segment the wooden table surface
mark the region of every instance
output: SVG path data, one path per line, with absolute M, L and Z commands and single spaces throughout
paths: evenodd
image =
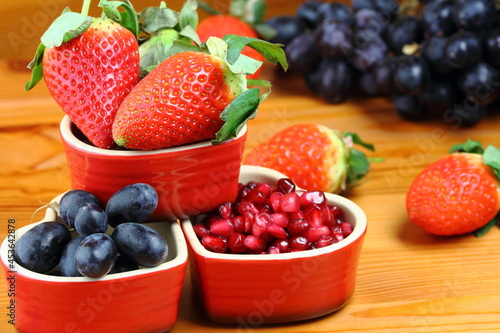
M 317 319 L 293 324 L 256 327 L 252 331 L 261 332 L 500 332 L 500 229 L 494 228 L 480 240 L 471 235 L 447 238 L 430 236 L 408 222 L 404 204 L 406 192 L 411 181 L 423 167 L 446 153 L 448 148 L 469 138 L 500 147 L 500 106 L 477 126 L 471 129 L 457 129 L 453 124 L 437 120 L 421 123 L 406 123 L 396 115 L 389 100 L 381 98 L 352 97 L 341 105 L 329 105 L 309 92 L 301 80 L 290 76 L 283 76 L 267 65 L 264 75 L 275 84 L 271 96 L 262 104 L 258 117 L 249 123 L 248 150 L 277 131 L 292 124 L 311 122 L 318 123 L 337 129 L 356 132 L 367 141 L 375 144 L 377 151 L 369 156 L 383 157 L 385 161 L 374 165 L 365 182 L 345 195 L 362 207 L 368 216 L 369 225 L 359 265 L 357 287 L 353 299 L 344 308 L 333 314 Z M 68 170 L 58 132 L 58 124 L 63 114 L 51 97 L 43 83 L 27 94 L 22 88 L 29 77 L 24 62 L 0 60 L 0 239 L 6 238 L 9 220 L 15 221 L 16 229 L 43 218 L 43 212 L 34 213 L 39 207 L 70 187 Z M 186 278 L 181 298 L 178 320 L 171 332 L 242 332 L 236 327 L 218 325 L 207 320 L 192 302 L 190 283 Z M 4 282 L 0 286 L 0 332 L 16 332 L 6 317 L 8 300 Z

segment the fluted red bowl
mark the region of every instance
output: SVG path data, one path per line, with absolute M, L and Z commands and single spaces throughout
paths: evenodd
M 344 212 L 345 219 L 353 225 L 353 232 L 342 241 L 322 248 L 291 253 L 273 254 L 222 254 L 209 251 L 204 248 L 194 232 L 193 226 L 196 222 L 197 217 L 182 220 L 181 224 L 189 247 L 191 277 L 195 290 L 208 317 L 214 322 L 238 324 L 241 329 L 250 329 L 268 323 L 290 322 L 314 318 L 332 313 L 346 305 L 354 294 L 358 263 L 367 226 L 366 216 L 360 207 L 350 200 L 342 196 L 326 193 L 328 203 L 338 205 Z M 252 181 L 275 184 L 277 180 L 286 177 L 279 172 L 265 168 L 252 166 L 241 166 L 240 183 Z
M 64 277 L 37 273 L 26 269 L 14 262 L 11 250 L 17 241 L 24 233 L 37 224 L 46 221 L 58 220 L 55 210 L 49 207 L 42 221 L 20 228 L 1 243 L 0 251 L 2 268 L 9 292 L 10 303 L 14 308 L 6 311 L 12 315 L 5 320 L 12 320 L 19 332 L 37 333 L 58 332 L 75 332 L 88 333 L 107 332 L 134 333 L 141 332 L 148 333 L 169 331 L 176 323 L 178 312 L 178 304 L 187 264 L 188 250 L 180 227 L 177 222 L 156 222 L 146 224 L 162 234 L 169 247 L 169 254 L 164 263 L 152 268 L 141 268 L 137 270 L 120 273 L 110 274 L 98 279 L 83 277 Z M 62 195 L 52 201 L 57 203 Z
M 187 217 L 211 210 L 222 202 L 234 200 L 237 192 L 239 171 L 246 138 L 247 130 L 246 125 L 236 138 L 218 145 L 213 145 L 208 141 L 160 150 L 144 151 L 101 149 L 86 142 L 83 136 L 66 115 L 60 123 L 60 133 L 70 173 L 72 188 L 87 190 L 95 195 L 104 203 L 118 190 L 129 184 L 141 182 L 151 184 L 159 194 L 159 204 L 151 220 L 168 220 Z

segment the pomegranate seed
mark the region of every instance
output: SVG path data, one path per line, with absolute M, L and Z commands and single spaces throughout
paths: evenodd
M 220 216 L 219 216 L 216 214 L 210 214 L 207 219 L 206 222 L 207 225 L 209 226 L 213 224 L 215 222 L 221 220 Z
M 234 226 L 229 219 L 224 219 L 218 221 L 214 223 L 210 226 L 210 231 L 215 234 L 217 234 L 223 236 L 229 236 L 234 230 Z
M 284 228 L 287 227 L 288 223 L 288 215 L 285 213 L 272 213 L 270 214 L 269 214 L 271 218 L 271 223 L 273 223 L 279 226 Z
M 203 224 L 200 223 L 193 226 L 194 231 L 196 235 L 200 238 L 209 234 L 210 234 L 210 230 Z
M 237 210 L 239 214 L 244 215 L 245 212 L 251 212 L 255 214 L 258 213 L 258 209 L 252 203 L 248 201 L 242 201 L 238 206 L 238 210 Z
M 291 192 L 283 195 L 283 196 L 280 200 L 280 206 L 282 211 L 285 212 L 298 212 L 300 209 L 300 199 L 296 192 Z
M 231 217 L 232 209 L 232 203 L 230 202 L 225 202 L 220 205 L 219 204 L 218 210 L 220 217 L 224 219 L 227 219 Z
M 352 225 L 350 223 L 344 222 L 341 225 L 342 232 L 345 238 L 346 237 L 348 236 L 352 233 L 353 229 Z
M 267 199 L 271 193 L 271 185 L 266 183 L 261 183 L 256 187 Z
M 323 204 L 326 200 L 326 198 L 324 194 L 324 192 L 318 191 L 306 191 L 302 193 L 300 197 L 300 201 L 303 206 L 310 206 L 315 204 L 319 205 Z
M 269 224 L 271 219 L 269 215 L 265 213 L 260 213 L 255 216 L 255 219 L 252 228 L 252 234 L 256 236 L 260 236 L 267 228 L 268 224 Z
M 252 235 L 248 235 L 244 240 L 244 244 L 248 249 L 254 253 L 260 253 L 264 251 L 265 247 L 265 243 L 263 239 L 259 237 Z
M 301 235 L 305 234 L 310 227 L 310 226 L 309 222 L 305 219 L 291 219 L 288 224 L 287 228 L 290 234 L 293 235 Z
M 287 178 L 283 178 L 278 180 L 277 185 L 278 190 L 284 194 L 294 192 L 296 187 L 294 182 L 291 179 Z
M 330 229 L 326 226 L 322 225 L 324 226 L 312 227 L 307 230 L 307 231 L 304 235 L 308 240 L 310 242 L 314 242 L 318 240 L 323 236 L 327 236 L 330 235 Z
M 231 222 L 234 226 L 234 231 L 237 232 L 241 233 L 244 232 L 245 226 L 245 220 L 243 216 L 239 215 L 231 218 Z
M 304 211 L 301 210 L 297 212 L 293 212 L 288 214 L 290 220 L 291 219 L 306 219 L 306 215 L 305 215 Z
M 249 233 L 251 232 L 255 217 L 255 214 L 251 212 L 248 211 L 243 214 L 244 220 L 244 232 L 248 234 Z
M 331 235 L 326 235 L 328 236 L 323 236 L 317 240 L 314 244 L 314 247 L 317 248 L 321 248 L 335 243 L 339 241 Z
M 201 241 L 203 246 L 208 250 L 213 252 L 222 253 L 226 252 L 227 246 L 225 240 L 219 237 L 211 235 L 207 235 L 203 237 Z
M 274 192 L 270 195 L 269 199 L 271 206 L 272 207 L 274 212 L 278 213 L 282 211 L 281 210 L 280 201 L 283 196 L 283 193 L 279 192 Z
M 276 225 L 278 224 L 270 223 L 267 227 L 266 231 L 271 235 L 279 239 L 285 239 L 287 236 L 287 234 L 283 227 Z
M 332 228 L 331 233 L 339 242 L 345 238 L 343 234 L 343 232 L 341 226 L 337 226 Z
M 337 206 L 330 205 L 329 207 L 331 212 L 336 220 L 343 217 L 343 212 L 341 208 Z
M 261 213 L 267 213 L 269 214 L 273 212 L 272 207 L 267 203 L 265 203 L 260 206 L 259 211 Z
M 250 191 L 246 197 L 246 201 L 247 200 L 252 203 L 256 204 L 260 204 L 265 203 L 267 199 L 265 195 L 262 192 L 261 193 L 257 187 Z
M 281 253 L 285 253 L 290 251 L 288 239 L 278 239 L 274 242 L 273 242 L 272 246 L 275 246 L 279 248 L 280 252 Z
M 267 253 L 270 254 L 277 254 L 281 253 L 280 250 L 281 249 L 277 246 L 270 246 L 268 249 Z
M 323 224 L 329 227 L 333 227 L 336 223 L 336 221 L 333 214 L 329 208 L 328 206 L 323 204 L 323 205 L 320 206 L 322 211 L 322 218 Z
M 235 232 L 228 237 L 227 241 L 227 245 L 229 249 L 236 253 L 240 253 L 245 252 L 248 248 L 244 245 L 244 241 L 246 237 L 246 236 L 241 233 Z
M 322 225 L 323 225 L 323 213 L 321 208 L 317 205 L 313 205 L 313 206 L 308 207 L 305 212 L 306 217 L 312 227 L 318 227 Z
M 310 248 L 310 244 L 307 238 L 303 236 L 291 236 L 289 239 L 289 246 L 291 250 L 299 251 L 306 250 Z

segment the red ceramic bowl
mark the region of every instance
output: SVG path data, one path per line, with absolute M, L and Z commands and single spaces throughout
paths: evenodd
M 208 317 L 214 322 L 238 324 L 241 329 L 251 329 L 266 323 L 290 322 L 314 318 L 331 313 L 343 307 L 351 298 L 355 290 L 357 266 L 367 226 L 366 216 L 359 206 L 344 197 L 332 194 L 327 194 L 328 201 L 341 207 L 344 211 L 346 219 L 354 225 L 353 233 L 342 241 L 323 248 L 292 253 L 276 254 L 221 254 L 208 251 L 201 244 L 193 230 L 193 222 L 187 218 L 181 222 L 190 252 L 191 278 Z M 240 175 L 240 182 L 245 183 L 252 181 L 274 183 L 280 178 L 285 177 L 281 173 L 261 167 L 243 166 Z
M 173 327 L 177 319 L 179 298 L 187 264 L 188 250 L 180 227 L 177 222 L 157 222 L 146 224 L 160 232 L 165 238 L 169 247 L 169 254 L 164 264 L 151 268 L 142 268 L 132 271 L 107 275 L 98 279 L 82 277 L 63 277 L 32 272 L 12 262 L 12 255 L 9 251 L 9 246 L 37 223 L 20 228 L 11 236 L 5 239 L 0 247 L 1 264 L 7 284 L 7 289 L 12 291 L 10 301 L 16 307 L 8 313 L 13 315 L 8 320 L 14 319 L 16 327 L 20 332 L 39 333 L 56 332 L 118 332 L 122 333 L 153 332 L 164 332 Z M 42 221 L 53 221 L 57 219 L 56 211 L 49 207 Z M 59 201 L 60 196 L 53 200 Z
M 237 138 L 218 145 L 212 145 L 209 141 L 171 148 L 151 151 L 113 150 L 98 148 L 83 141 L 82 136 L 66 115 L 60 125 L 60 132 L 70 172 L 72 188 L 83 189 L 94 194 L 105 204 L 113 193 L 127 185 L 139 182 L 148 183 L 157 190 L 159 197 L 159 204 L 151 220 L 167 220 L 187 217 L 211 210 L 222 202 L 234 200 L 237 191 L 239 171 L 246 137 L 246 125 Z

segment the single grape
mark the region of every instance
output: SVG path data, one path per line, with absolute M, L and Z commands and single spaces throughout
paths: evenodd
M 454 126 L 461 127 L 472 127 L 479 123 L 485 116 L 487 111 L 487 107 L 483 105 L 479 105 L 476 101 L 472 100 L 466 99 L 463 104 L 455 105 L 450 109 L 446 113 L 443 118 L 446 123 L 450 123 Z
M 340 103 L 346 99 L 351 89 L 352 83 L 352 78 L 353 74 L 351 69 L 344 59 L 340 58 L 323 58 L 318 68 L 320 74 L 318 84 L 318 93 L 323 99 L 329 103 L 336 104 Z
M 372 9 L 360 9 L 354 13 L 354 25 L 356 30 L 362 30 L 371 32 L 372 34 L 379 35 L 383 32 L 389 23 L 388 21 L 384 19 L 380 13 Z
M 398 57 L 387 57 L 379 63 L 375 65 L 373 69 L 374 79 L 378 90 L 381 94 L 386 95 L 392 95 L 399 91 L 394 81 L 394 76 L 398 60 Z
M 101 207 L 93 205 L 90 205 L 81 207 L 77 212 L 74 221 L 75 228 L 77 232 L 81 235 L 85 236 L 89 235 L 93 233 L 105 233 L 107 229 L 108 225 L 108 218 L 106 213 Z
M 313 70 L 311 70 L 305 73 L 304 74 L 304 78 L 306 85 L 310 91 L 314 93 L 318 93 L 318 82 L 320 81 L 322 74 L 319 69 L 319 65 Z M 322 61 L 320 58 L 319 63 L 320 65 Z
M 440 74 L 446 74 L 451 73 L 454 69 L 447 61 L 445 55 L 445 46 L 449 38 L 443 36 L 435 35 L 428 38 L 423 41 L 420 45 L 420 53 L 426 60 L 433 71 Z
M 121 273 L 135 270 L 139 269 L 139 267 L 136 263 L 125 257 L 121 255 L 118 255 L 114 266 L 109 273 L 110 274 Z
M 318 14 L 320 22 L 330 21 L 334 20 L 334 21 L 343 23 L 349 26 L 353 24 L 354 19 L 353 18 L 353 13 L 351 9 L 346 5 L 342 3 L 338 2 L 324 2 L 318 9 Z
M 448 76 L 439 76 L 434 74 L 424 90 L 420 96 L 420 101 L 428 113 L 442 114 L 446 110 L 450 108 L 457 99 L 459 95 L 455 84 L 456 82 L 453 77 Z
M 423 92 L 430 79 L 430 72 L 426 60 L 420 56 L 411 55 L 402 57 L 398 60 L 395 72 L 394 81 L 401 93 L 409 95 L 417 95 Z
M 85 237 L 86 236 L 77 236 L 70 241 L 65 247 L 63 252 L 59 263 L 61 276 L 70 277 L 78 277 L 83 275 L 77 270 L 75 259 L 75 254 L 76 250 Z
M 314 0 L 306 0 L 300 4 L 297 10 L 296 16 L 303 22 L 306 27 L 313 29 L 317 27 L 320 23 L 320 19 L 318 13 L 318 9 L 323 3 L 322 1 Z
M 29 270 L 40 273 L 46 273 L 56 266 L 59 262 L 64 249 L 71 239 L 71 235 L 67 227 L 63 224 L 58 222 L 48 221 L 36 225 L 23 234 L 16 243 L 14 257 L 16 262 L 23 267 Z
M 481 59 L 482 55 L 482 44 L 478 35 L 468 31 L 460 31 L 450 36 L 445 45 L 445 59 L 449 65 L 455 68 L 462 69 L 475 63 Z
M 489 31 L 486 36 L 485 43 L 485 51 L 486 59 L 493 65 L 500 68 L 500 28 L 496 28 Z
M 418 17 L 411 15 L 407 15 L 399 18 L 388 26 L 384 34 L 385 40 L 391 51 L 392 51 L 397 55 L 403 55 L 403 46 L 408 44 L 419 43 L 423 40 L 423 29 L 421 19 L 417 18 Z
M 302 20 L 297 17 L 289 15 L 278 15 L 267 20 L 265 23 L 277 32 L 273 37 L 269 39 L 270 42 L 275 43 L 286 45 L 306 29 Z
M 74 189 L 65 193 L 61 198 L 59 205 L 59 214 L 63 220 L 70 228 L 74 228 L 74 219 L 77 211 L 83 206 L 89 205 L 93 205 L 100 206 L 99 200 L 91 193 L 87 191 L 78 189 Z
M 359 86 L 362 92 L 363 92 L 369 96 L 376 96 L 380 95 L 380 91 L 379 91 L 375 81 L 375 76 L 373 71 L 371 70 L 362 72 L 359 78 Z
M 83 275 L 87 277 L 97 278 L 106 275 L 113 268 L 118 254 L 116 246 L 110 236 L 102 233 L 94 233 L 84 238 L 80 243 L 75 252 L 75 261 L 78 271 Z
M 471 98 L 481 105 L 487 105 L 496 100 L 500 90 L 500 74 L 498 69 L 482 60 L 463 71 L 460 76 L 458 82 L 460 89 L 464 92 L 467 97 Z
M 378 35 L 362 34 L 362 30 L 355 36 L 354 40 L 355 40 L 352 54 L 351 59 L 353 67 L 361 71 L 366 71 L 372 68 L 381 61 L 386 58 L 388 50 L 387 46 L 383 39 Z
M 143 183 L 136 183 L 124 187 L 112 195 L 107 204 L 105 210 L 108 217 L 108 224 L 115 228 L 118 224 L 125 222 L 135 222 L 139 223 L 144 221 L 151 216 L 157 207 L 158 203 L 158 195 L 155 189 L 151 185 Z
M 323 22 L 315 31 L 317 47 L 322 55 L 328 57 L 343 57 L 347 56 L 351 53 L 352 45 L 352 30 L 346 23 L 329 20 Z
M 295 38 L 288 44 L 285 47 L 285 52 L 290 70 L 296 71 L 302 73 L 306 73 L 315 69 L 319 63 L 320 55 L 317 47 L 316 46 L 316 38 L 314 33 L 310 30 L 307 30 Z
M 455 0 L 452 12 L 453 19 L 457 27 L 469 31 L 478 31 L 486 29 L 492 26 L 492 25 L 495 20 L 495 0 Z
M 168 246 L 164 238 L 155 230 L 142 224 L 136 223 L 123 223 L 116 227 L 111 236 L 117 246 L 119 253 L 123 256 L 131 260 L 140 266 L 153 267 L 158 265 L 164 262 L 168 253 Z
M 401 94 L 397 94 L 394 98 L 393 105 L 395 109 L 397 114 L 404 119 L 411 121 L 417 121 L 422 120 L 425 116 L 425 110 L 422 106 L 417 96 L 407 95 Z
M 381 14 L 385 21 L 389 23 L 393 21 L 397 17 L 399 10 L 399 2 L 395 0 L 351 0 L 351 4 L 354 11 L 358 11 L 362 9 L 371 9 L 376 11 Z
M 452 34 L 457 31 L 456 25 L 454 23 L 452 13 L 454 2 L 454 0 L 433 0 L 425 5 L 421 14 L 424 32 L 428 36 L 433 36 L 437 35 L 442 36 L 447 36 Z

